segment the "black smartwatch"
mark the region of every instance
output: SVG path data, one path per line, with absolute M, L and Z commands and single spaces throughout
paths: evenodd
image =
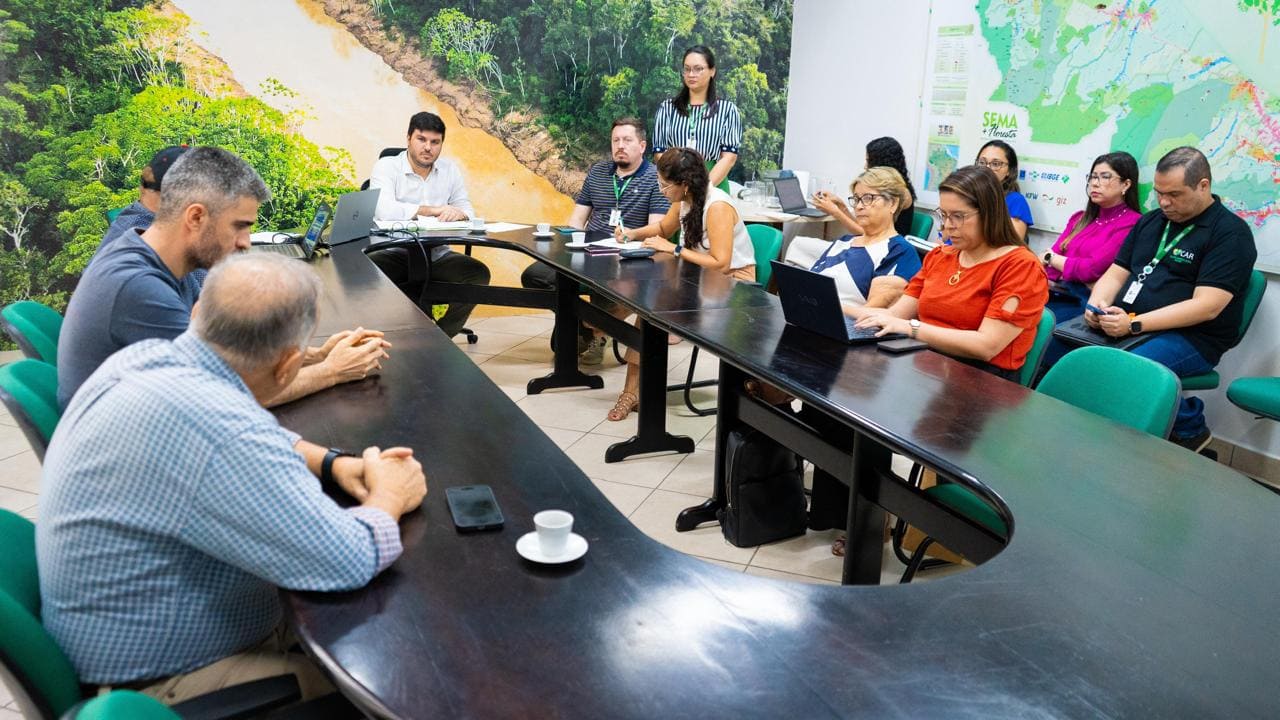
M 333 464 L 336 459 L 343 456 L 350 457 L 354 457 L 354 454 L 335 448 L 331 448 L 327 450 L 322 461 L 320 477 L 322 483 L 330 483 L 334 482 L 332 471 Z
M 1052 250 L 1044 252 L 1043 259 L 1044 264 L 1051 264 L 1053 254 Z
M 1129 327 L 1130 332 L 1133 336 L 1142 333 L 1142 322 L 1138 320 L 1131 320 Z

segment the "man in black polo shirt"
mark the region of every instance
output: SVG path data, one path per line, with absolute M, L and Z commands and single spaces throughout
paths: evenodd
M 611 132 L 611 161 L 602 161 L 592 165 L 577 197 L 568 225 L 589 232 L 612 233 L 614 226 L 620 223 L 625 227 L 641 227 L 661 220 L 671 205 L 658 189 L 656 168 L 646 157 L 647 139 L 644 123 L 633 117 L 615 119 Z M 524 271 L 520 279 L 524 288 L 551 289 L 555 287 L 555 270 L 546 264 L 535 262 Z M 589 328 L 580 325 L 580 350 L 584 364 L 599 364 L 602 360 L 605 337 L 596 337 Z
M 1181 147 L 1167 153 L 1157 165 L 1153 186 L 1161 209 L 1145 214 L 1127 237 L 1110 268 L 1094 286 L 1089 303 L 1107 312 L 1100 316 L 1086 310 L 1085 321 L 1114 337 L 1151 333 L 1151 339 L 1134 347 L 1132 352 L 1164 364 L 1181 377 L 1205 373 L 1215 367 L 1224 352 L 1237 344 L 1245 291 L 1258 253 L 1248 224 L 1224 207 L 1219 198 L 1211 193 L 1211 173 L 1207 158 L 1195 148 Z M 1183 397 L 1171 439 L 1197 452 L 1207 445 L 1211 436 L 1204 418 L 1202 400 L 1194 397 Z

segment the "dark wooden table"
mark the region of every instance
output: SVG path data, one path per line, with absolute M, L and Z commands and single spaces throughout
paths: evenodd
M 1269 572 L 1280 560 L 1276 528 L 1280 499 L 1228 468 L 927 351 L 901 357 L 818 342 L 784 341 L 776 307 L 764 303 L 694 312 L 652 313 L 654 327 L 679 333 L 720 356 L 724 368 L 769 379 L 866 437 L 917 458 L 1003 503 L 1014 517 L 1007 548 L 974 570 L 926 583 L 892 587 L 808 585 L 742 575 L 668 549 L 639 532 L 470 360 L 424 318 L 389 333 L 397 348 L 380 378 L 338 387 L 278 410 L 286 425 L 314 441 L 347 447 L 410 444 L 424 464 L 432 489 L 421 510 L 403 521 L 405 555 L 362 591 L 331 594 L 288 594 L 288 612 L 302 641 L 346 694 L 372 714 L 399 717 L 1014 717 L 1272 717 L 1276 712 L 1275 688 L 1280 680 L 1280 598 Z M 329 304 L 346 291 L 330 286 L 364 258 L 339 252 L 317 263 L 328 296 L 321 322 L 335 328 L 411 315 L 408 301 L 389 284 L 370 278 L 363 305 Z M 527 564 L 513 550 L 537 510 L 554 507 L 570 511 L 592 548 L 583 559 L 556 569 Z M 503 531 L 459 536 L 449 520 L 442 488 L 466 483 L 490 483 L 508 520 Z

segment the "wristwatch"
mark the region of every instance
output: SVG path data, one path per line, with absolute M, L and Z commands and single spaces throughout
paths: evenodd
M 1045 264 L 1051 264 L 1053 254 L 1052 250 L 1047 250 L 1042 257 Z
M 921 326 L 921 322 L 917 319 L 909 319 L 910 331 L 910 339 L 916 339 L 918 335 L 919 330 Z
M 675 257 L 679 256 L 683 249 L 683 245 L 678 243 L 674 247 L 672 252 Z
M 326 453 L 322 461 L 320 477 L 322 483 L 333 483 L 332 469 L 334 461 L 341 456 L 354 457 L 354 455 L 343 450 L 335 448 L 329 448 Z
M 1142 333 L 1142 322 L 1138 320 L 1131 320 L 1129 327 L 1129 330 L 1132 335 L 1136 335 Z

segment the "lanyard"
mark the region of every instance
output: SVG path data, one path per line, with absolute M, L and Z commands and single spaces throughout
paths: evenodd
M 620 189 L 618 185 L 618 177 L 615 173 L 612 178 L 613 182 L 613 188 L 615 196 L 616 206 L 620 207 L 622 194 L 625 192 L 630 183 L 638 173 L 634 173 L 627 178 Z
M 1166 223 L 1155 256 L 1148 264 L 1144 266 L 1139 276 L 1138 281 L 1140 283 L 1153 272 L 1156 267 L 1173 248 L 1194 229 L 1195 225 L 1193 224 L 1185 228 L 1170 241 L 1168 235 L 1169 233 L 1170 223 Z
M 699 108 L 699 115 L 696 120 L 694 114 L 692 106 L 689 110 L 689 137 L 690 139 L 694 138 L 696 126 L 698 122 L 705 118 L 706 110 L 705 105 Z

